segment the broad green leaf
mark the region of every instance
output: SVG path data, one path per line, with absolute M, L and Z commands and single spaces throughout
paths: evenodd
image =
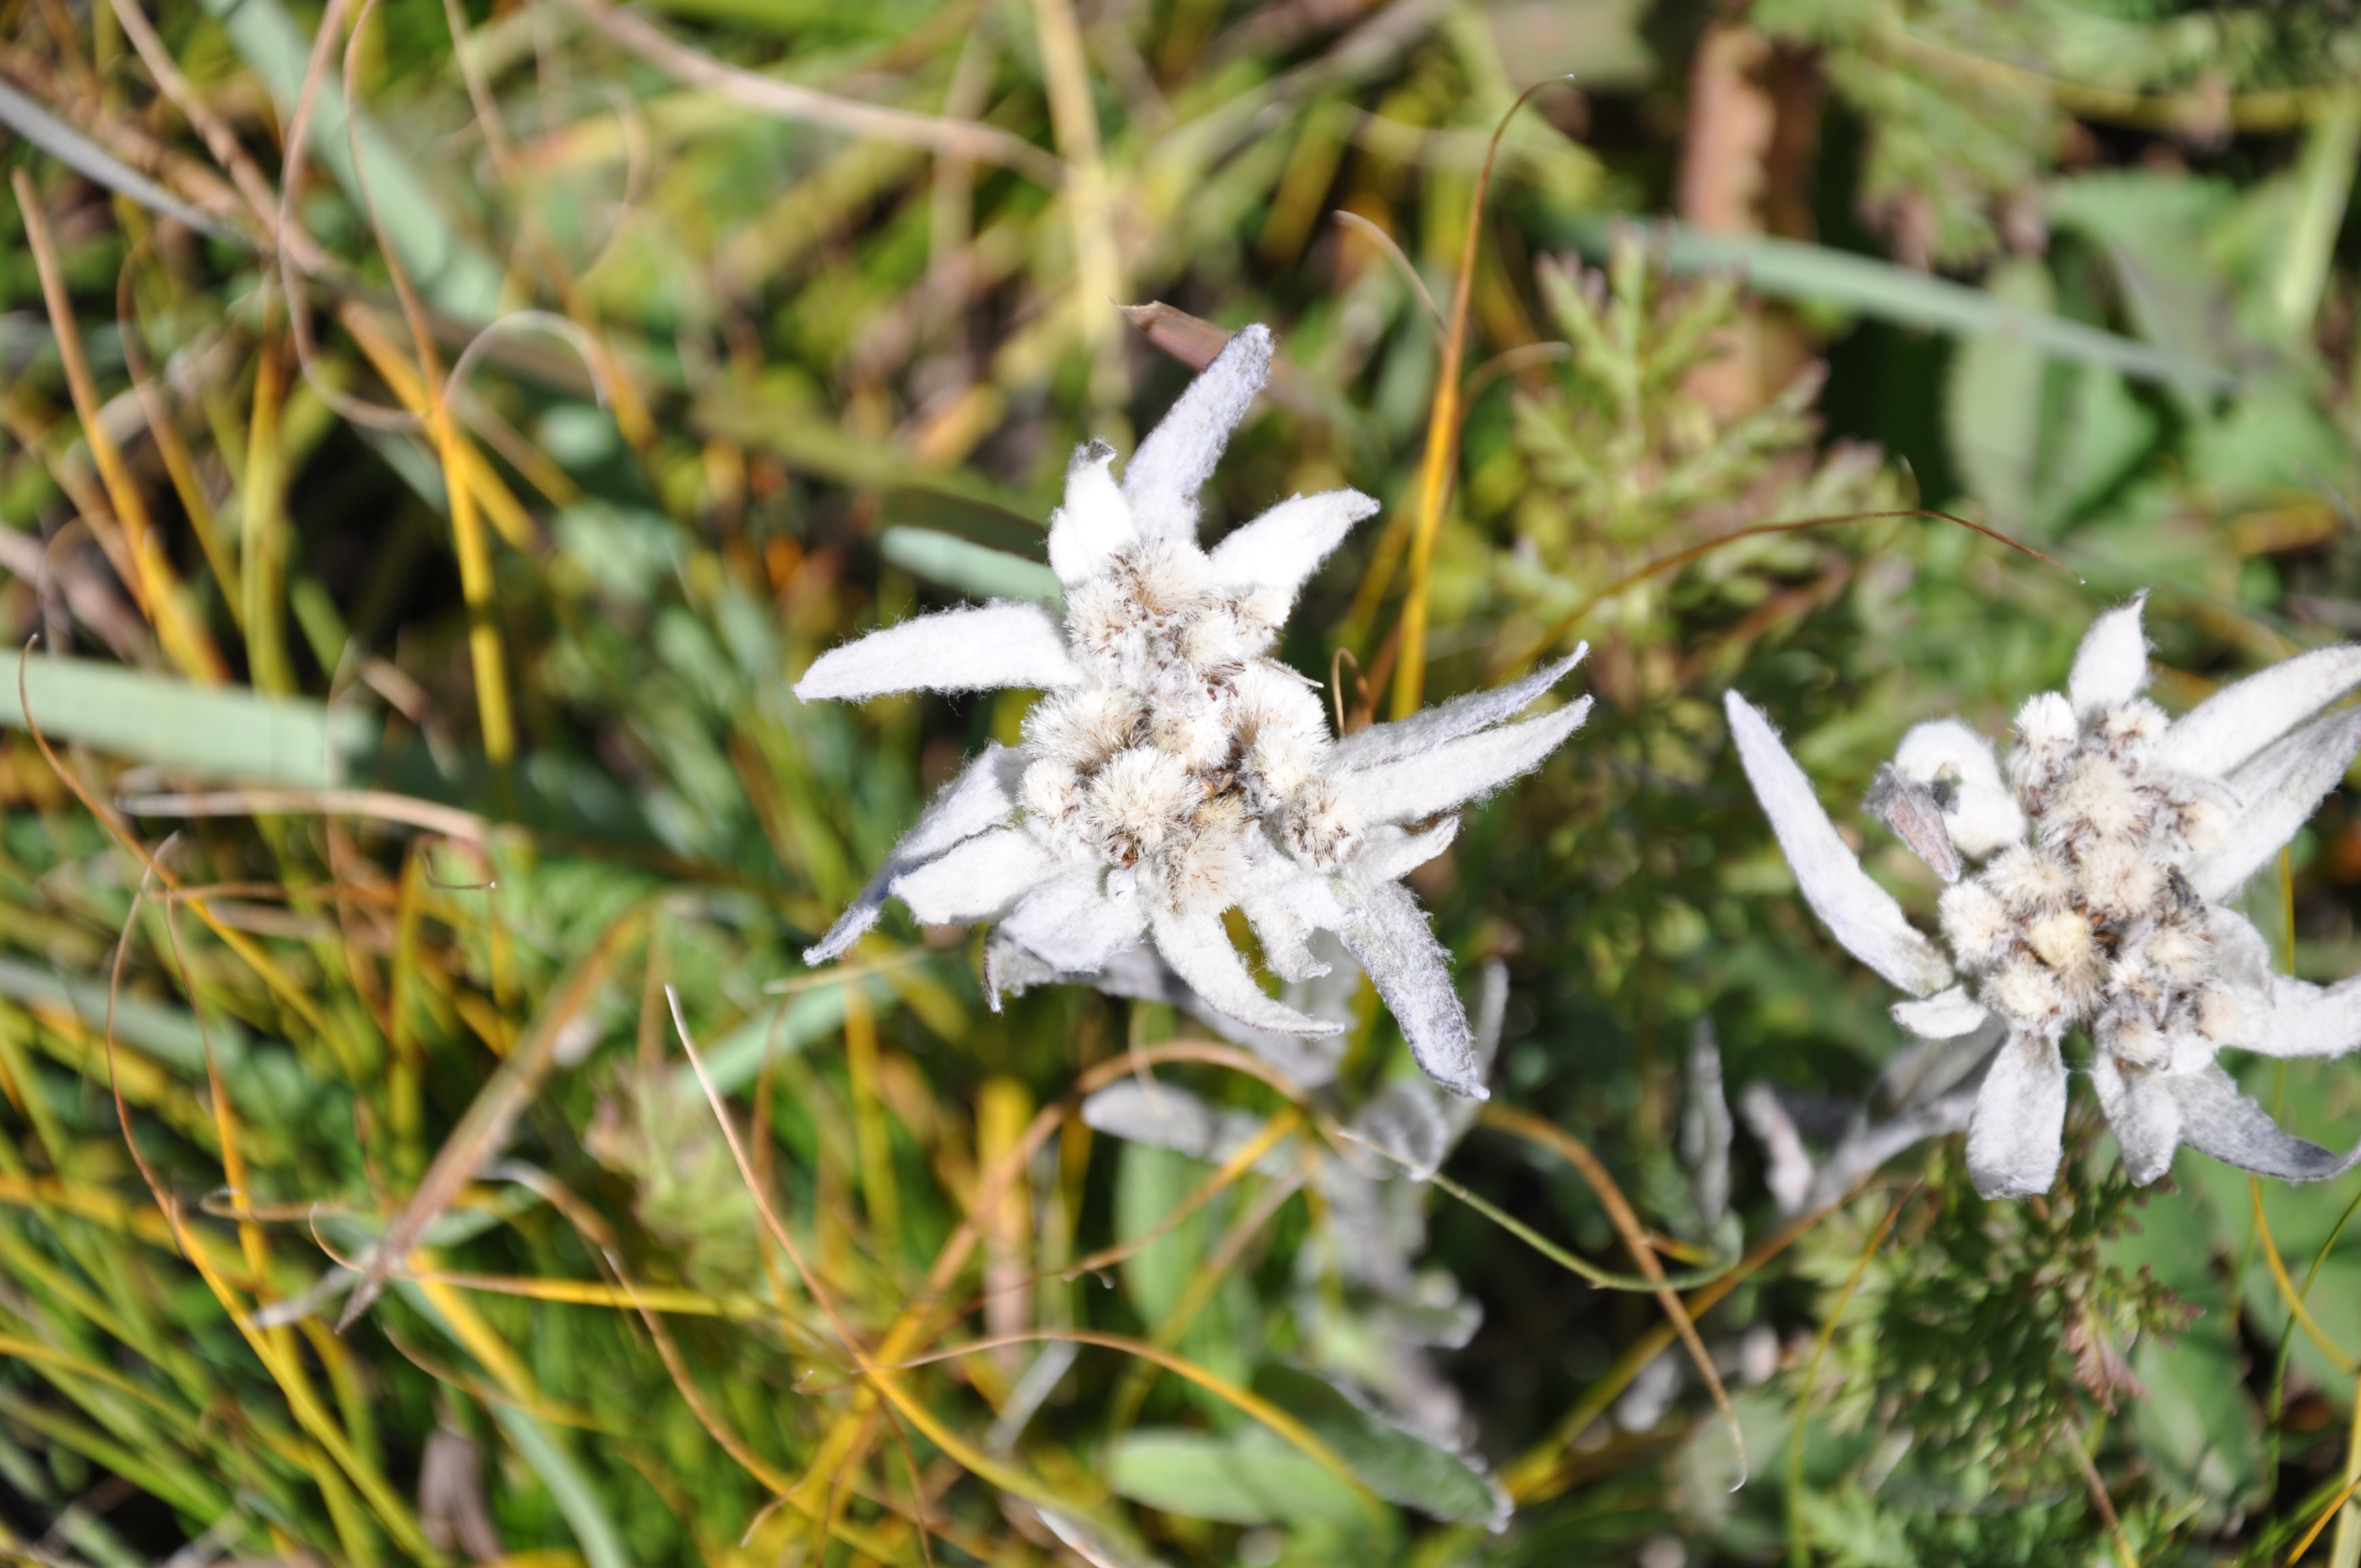
M 2074 370 L 2058 418 L 2051 422 L 2051 439 L 2043 466 L 2036 524 L 2043 533 L 2055 533 L 2100 499 L 2156 442 L 2161 422 L 2156 411 L 2132 395 L 2121 374 L 2101 366 L 2087 366 Z
M 1712 234 L 1662 221 L 1668 269 L 1679 274 L 1739 269 L 1753 291 L 1770 297 L 1820 303 L 1909 325 L 1961 334 L 2013 336 L 2059 359 L 2110 366 L 2129 377 L 2219 390 L 2235 385 L 2235 374 L 2193 350 L 2148 345 L 2057 315 L 2014 305 L 1974 288 L 1872 258 L 1805 243 L 1756 236 Z M 1587 251 L 1604 252 L 1609 230 L 1605 222 L 1588 221 L 1574 226 L 1572 237 Z
M 2240 1237 L 2215 1232 L 2208 1206 L 2187 1190 L 2156 1194 L 2147 1204 L 2139 1223 L 2106 1243 L 2105 1256 L 2114 1267 L 2148 1270 L 2198 1314 L 2170 1343 L 2151 1337 L 2125 1347 L 2147 1394 L 2128 1410 L 2142 1447 L 2157 1463 L 2156 1481 L 2218 1526 L 2240 1509 L 2254 1505 L 2262 1470 L 2261 1415 L 2245 1380 L 2251 1370 L 2236 1333 L 2216 1258 L 2239 1255 Z M 2282 1308 L 2257 1320 L 2275 1329 L 2286 1317 Z
M 978 599 L 1036 599 L 1062 610 L 1062 593 L 1055 574 L 1046 565 L 942 532 L 910 527 L 890 527 L 881 535 L 880 549 L 886 560 L 926 580 Z
M 1118 1494 L 1172 1514 L 1234 1524 L 1354 1524 L 1364 1517 L 1352 1493 L 1312 1459 L 1257 1426 L 1228 1438 L 1177 1430 L 1143 1430 L 1128 1434 L 1111 1445 L 1103 1465 L 1107 1485 Z
M 2174 363 L 2208 366 L 2238 362 L 2246 347 L 2226 307 L 2235 291 L 2234 281 L 2206 247 L 2208 237 L 2230 220 L 2237 204 L 2235 191 L 2217 181 L 2134 173 L 2107 173 L 2056 181 L 2048 190 L 2048 211 L 2052 225 L 2082 232 L 2103 246 L 2124 294 L 2129 316 L 2140 334 Z M 2164 377 L 2194 412 L 2224 383 L 2183 371 Z
M 2021 336 L 1995 334 L 1972 335 L 1960 345 L 1951 362 L 1945 395 L 1946 432 L 1952 456 L 1971 493 L 2001 527 L 2022 528 L 2031 521 L 2045 426 L 2043 406 L 2048 358 L 2040 349 Z M 1985 286 L 1994 301 L 2019 310 L 2047 313 L 2055 303 L 2055 291 L 2046 266 L 2036 258 L 2015 258 L 1993 268 Z
M 1120 1273 L 1132 1305 L 1146 1324 L 1160 1324 L 1171 1311 L 1194 1272 L 1227 1223 L 1235 1193 L 1224 1192 L 1121 1263 Z M 1148 1234 L 1213 1172 L 1213 1166 L 1144 1144 L 1125 1142 L 1117 1169 L 1115 1218 L 1117 1239 L 1127 1242 Z M 1255 1299 L 1234 1272 L 1223 1289 L 1200 1310 L 1178 1345 L 1179 1352 L 1233 1381 L 1244 1383 L 1252 1374 L 1247 1352 L 1240 1346 L 1241 1333 L 1257 1321 Z
M 1450 1522 L 1492 1526 L 1504 1521 L 1510 1507 L 1505 1495 L 1467 1461 L 1409 1433 L 1355 1399 L 1328 1380 L 1297 1367 L 1273 1362 L 1257 1369 L 1254 1390 L 1290 1413 L 1336 1451 L 1371 1490 L 1389 1501 Z
M 24 664 L 25 695 L 35 719 L 51 741 L 74 741 L 131 761 L 202 774 L 301 788 L 326 788 L 345 783 L 373 747 L 375 725 L 366 713 L 297 698 L 271 697 L 243 687 L 204 687 L 180 678 L 93 661 L 31 655 Z M 0 726 L 27 727 L 16 680 L 0 674 Z

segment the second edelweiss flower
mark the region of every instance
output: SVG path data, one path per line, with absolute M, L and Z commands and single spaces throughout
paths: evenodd
M 1376 502 L 1349 489 L 1287 499 L 1205 551 L 1197 544 L 1197 494 L 1269 371 L 1271 337 L 1259 324 L 1239 332 L 1146 438 L 1117 481 L 1112 447 L 1093 441 L 1076 451 L 1047 545 L 1069 604 L 1063 629 L 1039 606 L 1005 603 L 948 610 L 880 630 L 817 659 L 795 688 L 801 698 L 859 698 L 895 691 L 1041 687 L 1016 749 L 989 748 L 932 805 L 807 961 L 833 960 L 874 925 L 889 894 L 927 923 L 999 923 L 993 952 L 1017 982 L 1052 974 L 1091 979 L 1145 939 L 1206 1005 L 1255 1031 L 1312 1038 L 1341 1033 L 1343 1023 L 1308 1015 L 1264 993 L 1224 928 L 1224 912 L 1240 908 L 1279 977 L 1299 982 L 1328 972 L 1307 942 L 1315 930 L 1334 931 L 1370 976 L 1426 1072 L 1461 1095 L 1485 1095 L 1467 1019 L 1424 916 L 1400 879 L 1445 849 L 1457 828 L 1448 812 L 1541 763 L 1586 718 L 1589 699 L 1520 723 L 1507 723 L 1571 671 L 1581 651 L 1521 682 L 1334 739 L 1316 685 L 1268 655 L 1302 584 Z
M 2066 693 L 2040 693 L 2019 709 L 2005 779 L 1989 741 L 1955 718 L 1917 725 L 1879 774 L 1865 803 L 1949 883 L 1939 906 L 1948 959 L 1861 867 L 1763 716 L 1733 692 L 1726 702 L 1735 746 L 1809 905 L 1850 951 L 1917 999 L 1894 1007 L 1897 1022 L 1930 1041 L 1987 1037 L 1998 1047 L 1976 1101 L 1966 1152 L 1972 1179 L 1987 1197 L 2045 1192 L 2059 1164 L 2068 1076 L 2059 1044 L 2078 1025 L 2091 1036 L 2092 1083 L 2134 1181 L 2155 1181 L 2181 1143 L 2246 1170 L 2301 1182 L 2338 1175 L 2356 1162 L 2283 1132 L 2214 1059 L 2224 1046 L 2279 1057 L 2337 1056 L 2361 1047 L 2361 977 L 2324 989 L 2274 973 L 2263 938 L 2226 904 L 2292 837 L 2361 749 L 2361 707 L 2320 712 L 2361 685 L 2361 645 L 2341 644 L 2297 656 L 2223 690 L 2176 722 L 2139 695 L 2147 679 L 2141 597 L 2093 622 L 2074 659 Z

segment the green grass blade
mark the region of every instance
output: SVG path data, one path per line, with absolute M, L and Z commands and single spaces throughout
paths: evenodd
M 946 533 L 911 527 L 888 527 L 880 537 L 880 550 L 886 560 L 925 580 L 978 599 L 1025 599 L 1040 601 L 1062 611 L 1063 596 L 1055 574 L 1047 566 Z
M 2217 391 L 2232 389 L 2238 380 L 2230 371 L 2067 318 L 2011 304 L 1980 290 L 1865 257 L 1795 241 L 1759 236 L 1710 234 L 1669 221 L 1661 221 L 1667 267 L 1677 274 L 1731 269 L 1742 271 L 1750 290 L 1772 297 L 1838 307 L 1902 324 L 1969 336 L 2013 336 L 2063 360 L 2103 365 L 2141 380 L 2200 385 Z M 1603 256 L 1612 229 L 1607 220 L 1587 220 L 1573 226 L 1572 236 L 1582 249 Z
M 362 712 L 331 709 L 317 702 L 267 696 L 245 688 L 206 688 L 181 679 L 91 661 L 53 657 L 27 659 L 24 691 L 35 718 L 50 740 L 83 744 L 131 761 L 202 774 L 303 788 L 325 788 L 343 780 L 349 763 L 369 753 L 375 727 Z M 27 728 L 15 681 L 0 680 L 0 727 Z

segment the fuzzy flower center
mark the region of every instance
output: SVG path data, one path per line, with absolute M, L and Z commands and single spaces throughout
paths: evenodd
M 1145 543 L 1125 550 L 1071 593 L 1069 636 L 1091 679 L 1037 702 L 1023 725 L 1030 762 L 1023 777 L 1020 800 L 1033 827 L 1047 838 L 1100 859 L 1175 905 L 1226 885 L 1253 853 L 1250 830 L 1262 826 L 1301 859 L 1329 864 L 1347 854 L 1357 833 L 1320 778 L 1331 740 L 1318 693 L 1296 674 L 1265 656 L 1288 607 L 1264 592 L 1235 589 L 1216 581 L 1202 554 L 1168 543 Z
M 2011 791 L 2030 824 L 2026 840 L 2005 845 L 1941 898 L 1942 928 L 1960 967 L 1977 980 L 1980 1000 L 2017 1025 L 2055 1038 L 2074 1025 L 2087 1025 L 2097 1046 L 2130 1067 L 2160 1068 L 2171 1061 L 2173 1038 L 2194 1036 L 2219 1043 L 2236 1028 L 2237 1005 L 2216 978 L 2216 953 L 2205 906 L 2180 870 L 2191 854 L 2219 839 L 2225 817 L 2220 802 L 2192 780 L 2148 772 L 2147 758 L 2168 722 L 2156 705 L 2137 698 L 2078 717 L 2062 696 L 2048 692 L 2028 701 L 2016 718 L 2017 744 L 2006 761 Z M 1949 782 L 1938 781 L 1937 797 L 1949 807 Z

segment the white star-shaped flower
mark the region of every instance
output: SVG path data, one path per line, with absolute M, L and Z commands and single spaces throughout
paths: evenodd
M 1314 930 L 1334 931 L 1374 981 L 1425 1071 L 1456 1093 L 1485 1096 L 1466 1018 L 1423 914 L 1400 879 L 1445 849 L 1457 828 L 1449 812 L 1540 764 L 1587 717 L 1589 698 L 1522 722 L 1508 723 L 1578 663 L 1582 650 L 1521 681 L 1334 739 L 1316 685 L 1267 655 L 1303 583 L 1376 502 L 1349 489 L 1287 499 L 1205 551 L 1197 544 L 1197 495 L 1268 372 L 1272 338 L 1259 324 L 1240 331 L 1142 443 L 1117 482 L 1111 448 L 1095 441 L 1077 449 L 1049 536 L 1049 559 L 1068 598 L 1064 627 L 1038 606 L 1003 602 L 943 611 L 880 630 L 817 659 L 795 688 L 802 699 L 858 698 L 903 690 L 1044 689 L 1014 750 L 993 745 L 938 797 L 807 961 L 833 960 L 875 923 L 889 894 L 929 924 L 998 922 L 995 948 L 1028 954 L 1034 972 L 1091 977 L 1145 940 L 1205 1004 L 1250 1029 L 1310 1039 L 1341 1033 L 1344 1024 L 1305 1014 L 1265 994 L 1226 933 L 1224 913 L 1241 909 L 1276 974 L 1293 982 L 1327 971 L 1306 943 Z
M 2361 1047 L 2361 976 L 2325 989 L 2274 973 L 2263 938 L 2226 902 L 2292 838 L 2361 749 L 2361 707 L 2321 711 L 2361 685 L 2361 645 L 2341 644 L 2299 655 L 2222 690 L 2176 722 L 2139 694 L 2148 679 L 2142 596 L 2096 620 L 2079 647 L 2065 693 L 2041 693 L 2020 708 L 2004 780 L 1991 743 L 1956 718 L 1926 722 L 1910 730 L 1864 802 L 1949 883 L 1939 907 L 1948 958 L 1862 871 L 1764 717 L 1732 691 L 1725 703 L 1739 754 L 1809 905 L 1846 948 L 1916 999 L 1894 1005 L 1896 1021 L 1924 1038 L 1946 1041 L 1987 1033 L 1998 1045 L 1968 1126 L 1969 1171 L 1985 1196 L 2029 1196 L 2049 1189 L 2060 1159 L 2068 1079 L 2059 1043 L 2070 1027 L 2086 1028 L 2093 1048 L 2091 1078 L 2133 1180 L 2146 1185 L 2163 1174 L 2181 1144 L 2237 1168 L 2297 1182 L 2335 1177 L 2357 1162 L 2283 1132 L 2214 1060 L 2224 1046 L 2278 1057 L 2337 1057 Z

